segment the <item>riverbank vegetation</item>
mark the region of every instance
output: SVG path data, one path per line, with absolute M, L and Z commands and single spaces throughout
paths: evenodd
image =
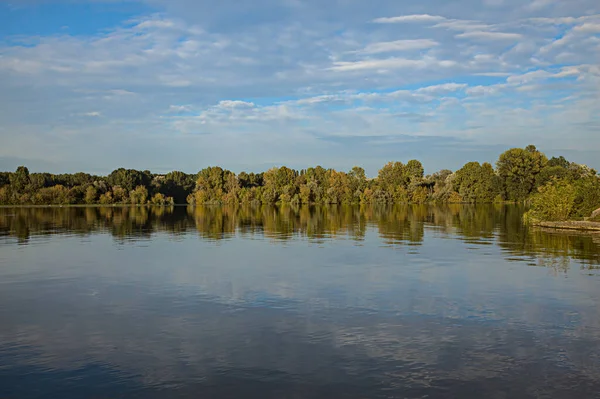
M 269 204 L 278 203 L 301 204 L 333 204 L 460 203 L 525 202 L 531 203 L 531 209 L 526 216 L 527 220 L 564 220 L 589 216 L 600 204 L 600 178 L 596 171 L 586 166 L 567 161 L 564 157 L 548 158 L 534 146 L 523 148 L 513 148 L 501 154 L 494 167 L 489 163 L 469 162 L 457 171 L 443 170 L 426 176 L 421 161 L 391 162 L 383 166 L 376 177 L 368 179 L 363 168 L 355 167 L 346 173 L 317 166 L 302 170 L 294 170 L 284 166 L 273 168 L 263 173 L 235 173 L 217 166 L 206 168 L 194 175 L 176 171 L 164 175 L 130 169 L 117 169 L 107 176 L 97 176 L 84 173 L 67 174 L 31 173 L 23 165 L 14 172 L 0 172 L 0 205 L 132 204 L 152 204 L 159 205 L 182 204 L 233 204 L 242 203 Z

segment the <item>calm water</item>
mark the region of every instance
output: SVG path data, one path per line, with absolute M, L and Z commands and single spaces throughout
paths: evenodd
M 388 208 L 332 207 L 308 208 L 106 208 L 0 209 L 0 398 L 522 398 L 600 398 L 600 235 L 561 234 L 523 228 L 520 222 L 522 210 L 517 207 L 487 206 L 403 207 Z

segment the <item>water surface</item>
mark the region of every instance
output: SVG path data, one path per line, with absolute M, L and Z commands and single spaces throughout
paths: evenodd
M 327 207 L 23 208 L 0 208 L 0 398 L 481 398 L 598 398 L 600 390 L 600 235 L 529 230 L 521 224 L 522 209 L 515 206 L 399 206 L 395 207 Z

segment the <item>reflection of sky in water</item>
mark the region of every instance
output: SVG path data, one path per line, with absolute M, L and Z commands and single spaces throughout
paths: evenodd
M 0 397 L 47 397 L 60 392 L 61 397 L 256 397 L 472 397 L 591 397 L 600 391 L 600 274 L 575 258 L 567 258 L 569 268 L 529 267 L 557 254 L 526 251 L 527 244 L 519 243 L 501 223 L 483 235 L 465 233 L 460 227 L 424 223 L 417 246 L 389 240 L 372 220 L 359 242 L 344 234 L 317 240 L 300 233 L 285 241 L 258 233 L 235 234 L 225 241 L 206 240 L 193 228 L 177 236 L 155 230 L 148 240 L 117 241 L 102 229 L 85 236 L 69 234 L 31 237 L 26 245 L 18 245 L 13 238 L 2 238 L 0 248 Z

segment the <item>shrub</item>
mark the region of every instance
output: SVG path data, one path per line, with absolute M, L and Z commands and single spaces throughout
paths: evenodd
M 553 180 L 538 188 L 538 192 L 530 197 L 530 209 L 524 214 L 524 222 L 529 223 L 539 221 L 564 221 L 569 219 L 575 203 L 577 192 L 575 187 L 565 180 Z

